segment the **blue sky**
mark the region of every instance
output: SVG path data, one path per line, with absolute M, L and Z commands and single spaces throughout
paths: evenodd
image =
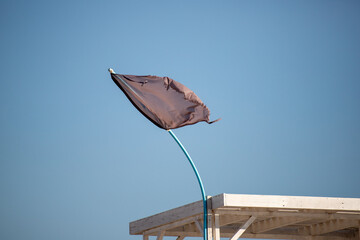
M 201 199 L 200 191 L 194 174 L 184 155 L 168 133 L 152 124 L 135 109 L 112 81 L 107 70 L 111 66 L 117 73 L 142 75 L 147 74 L 171 77 L 193 90 L 211 110 L 211 119 L 222 117 L 221 121 L 211 125 L 203 123 L 174 130 L 192 156 L 202 177 L 208 196 L 223 193 L 346 197 L 360 197 L 360 1 L 324 1 L 0 1 L 0 81 L 0 239 L 45 239 L 140 239 L 135 236 L 128 236 L 128 222 Z

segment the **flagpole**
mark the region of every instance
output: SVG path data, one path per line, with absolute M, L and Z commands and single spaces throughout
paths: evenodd
M 198 181 L 201 191 L 203 203 L 203 236 L 204 240 L 207 240 L 208 238 L 207 229 L 208 231 L 207 222 L 207 218 L 208 214 L 207 209 L 207 198 L 206 196 L 204 187 L 199 173 L 195 165 L 187 151 L 180 141 L 173 132 L 169 129 L 170 130 L 167 130 L 173 138 L 178 144 L 184 153 L 192 167 L 194 171 Z M 110 68 L 108 70 L 111 74 L 115 74 L 114 70 Z
M 202 196 L 203 204 L 203 236 L 204 240 L 207 240 L 207 200 L 204 187 L 199 173 L 195 165 L 187 151 L 180 141 L 173 132 L 169 129 L 170 130 L 167 130 L 180 147 L 186 156 L 194 171 L 197 178 L 198 182 L 200 186 Z

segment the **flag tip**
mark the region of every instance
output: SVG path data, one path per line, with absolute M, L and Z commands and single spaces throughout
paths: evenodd
M 109 68 L 108 71 L 113 74 L 115 74 L 114 70 L 111 68 Z

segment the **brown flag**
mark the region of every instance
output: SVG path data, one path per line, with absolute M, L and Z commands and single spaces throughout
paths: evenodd
M 209 119 L 210 111 L 196 95 L 195 93 L 180 83 L 168 77 L 147 76 L 124 75 L 111 73 L 111 77 L 116 84 L 125 94 L 135 107 L 146 117 L 157 126 L 166 130 L 173 129 L 197 123 L 197 122 L 204 121 L 210 124 L 220 119 L 210 122 Z

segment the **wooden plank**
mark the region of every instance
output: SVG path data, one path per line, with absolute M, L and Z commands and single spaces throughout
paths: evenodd
M 265 232 L 279 228 L 286 226 L 292 225 L 294 224 L 308 220 L 310 218 L 292 217 L 273 217 L 257 222 L 253 224 L 251 229 L 253 233 L 261 233 Z
M 198 201 L 193 203 L 192 203 L 176 208 L 145 218 L 131 222 L 129 225 L 130 229 L 130 234 L 134 235 L 139 234 L 143 232 L 152 228 L 156 227 L 173 222 L 192 216 L 199 214 L 203 212 L 203 201 Z
M 245 224 L 229 239 L 231 240 L 237 240 L 246 230 L 255 220 L 256 218 L 255 216 L 251 216 L 247 222 L 245 222 Z
M 221 207 L 245 207 L 268 208 L 291 209 L 323 210 L 332 211 L 360 211 L 360 199 L 356 198 L 341 198 L 319 197 L 286 196 L 257 195 L 228 194 L 221 194 L 222 200 L 219 200 L 217 196 L 214 197 L 216 202 L 212 204 L 218 208 Z M 218 205 L 223 201 L 223 206 Z

